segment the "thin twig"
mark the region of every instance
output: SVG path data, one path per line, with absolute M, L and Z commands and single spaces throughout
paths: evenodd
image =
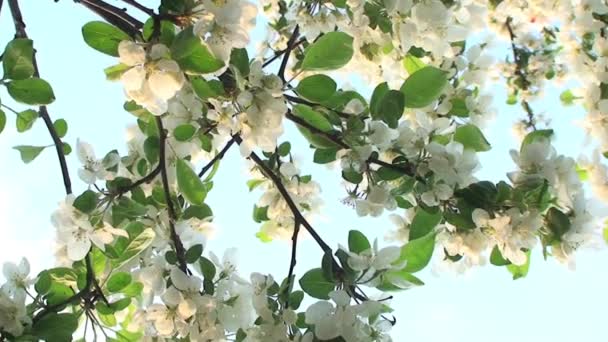
M 516 36 L 512 27 L 512 17 L 508 17 L 505 24 L 507 28 L 509 35 L 511 43 L 512 52 L 514 60 L 516 67 L 515 72 L 517 76 L 521 79 L 522 83 L 522 88 L 525 92 L 532 83 L 528 80 L 523 68 L 523 63 L 519 54 L 519 50 L 515 43 Z M 527 115 L 527 122 L 525 122 L 526 126 L 535 130 L 537 129 L 535 123 L 534 113 L 528 101 L 524 99 L 521 104 Z
M 152 181 L 160 174 L 161 171 L 160 162 L 150 173 L 128 186 L 123 188 L 119 188 L 118 191 L 117 196 L 120 196 L 132 190 L 145 183 L 149 183 Z
M 169 217 L 170 236 L 173 243 L 179 268 L 186 274 L 188 272 L 184 246 L 175 228 L 175 223 L 177 220 L 177 216 L 173 205 L 173 201 L 171 197 L 171 192 L 168 180 L 166 164 L 166 143 L 167 133 L 164 129 L 161 117 L 156 117 L 156 121 L 159 128 L 160 133 L 159 162 L 165 199 L 167 206 Z
M 308 101 L 304 99 L 298 97 L 285 94 L 284 93 L 284 98 L 293 103 L 303 104 L 311 107 L 318 106 L 323 106 L 323 105 L 316 103 Z M 339 111 L 331 110 L 339 116 L 346 119 L 353 117 L 353 115 Z
M 288 294 L 290 292 L 293 285 L 292 277 L 294 276 L 294 272 L 297 261 L 297 248 L 298 238 L 300 227 L 300 222 L 296 221 L 294 224 L 294 231 L 291 238 L 292 242 L 292 246 L 290 263 L 287 280 L 288 282 L 287 286 L 285 290 Z M 289 302 L 288 298 L 287 298 L 285 307 L 289 307 Z
M 263 63 L 263 67 L 265 67 L 269 65 L 286 53 L 290 49 L 286 48 L 275 52 L 275 54 L 271 57 L 265 61 Z M 306 39 L 305 38 L 301 38 L 301 39 L 294 43 L 291 49 L 291 50 L 295 49 L 298 46 L 306 41 Z
M 39 106 L 39 113 L 42 118 L 53 141 L 60 165 L 65 191 L 67 195 L 72 194 L 72 188 L 70 176 L 65 157 L 63 144 L 53 124 L 46 106 Z M 27 34 L 25 30 L 26 26 L 24 22 L 20 8 L 17 0 L 8 0 L 9 7 L 12 15 L 16 33 L 15 38 L 28 38 Z M 40 77 L 35 51 L 33 56 L 34 74 L 36 77 Z
M 231 138 L 222 149 L 219 153 L 215 155 L 213 159 L 204 166 L 201 170 L 198 175 L 199 178 L 203 177 L 208 170 L 212 168 L 215 163 L 222 159 L 227 152 L 235 142 L 234 138 Z

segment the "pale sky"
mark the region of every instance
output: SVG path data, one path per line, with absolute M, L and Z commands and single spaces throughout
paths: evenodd
M 395 341 L 463 342 L 508 341 L 532 342 L 607 341 L 605 310 L 608 306 L 606 291 L 608 283 L 608 251 L 578 252 L 576 272 L 551 260 L 543 261 L 539 251 L 534 252 L 529 277 L 513 282 L 506 269 L 488 266 L 474 270 L 465 275 L 433 274 L 431 267 L 418 275 L 427 285 L 397 294 L 392 304 L 398 322 L 392 333 Z M 21 3 L 29 34 L 35 41 L 42 76 L 52 84 L 57 100 L 49 109 L 53 119 L 64 117 L 69 123 L 68 141 L 73 147 L 78 137 L 94 145 L 99 158 L 114 147 L 124 152 L 124 128 L 135 119 L 122 109 L 123 97 L 121 86 L 105 81 L 103 68 L 115 64 L 116 60 L 88 48 L 81 38 L 80 29 L 87 21 L 99 20 L 82 7 L 70 1 L 58 2 L 28 0 Z M 31 131 L 21 134 L 16 133 L 13 114 L 7 112 L 8 126 L 0 136 L 0 199 L 0 262 L 17 260 L 24 255 L 31 261 L 33 274 L 53 265 L 53 228 L 48 218 L 64 195 L 58 164 L 53 150 L 49 149 L 30 165 L 24 165 L 12 145 L 47 145 L 52 143 L 40 119 Z M 254 271 L 269 273 L 279 280 L 286 276 L 289 264 L 290 243 L 281 241 L 263 244 L 253 236 L 260 226 L 251 219 L 252 205 L 258 200 L 259 193 L 249 193 L 245 183 L 247 179 L 245 165 L 237 150 L 232 150 L 222 163 L 214 187 L 207 200 L 216 214 L 217 236 L 209 241 L 207 248 L 221 254 L 224 249 L 235 246 L 241 250 L 241 274 L 245 276 Z M 331 246 L 345 245 L 348 229 L 360 229 L 370 238 L 382 238 L 391 225 L 386 219 L 359 219 L 353 210 L 338 203 L 345 195 L 338 171 L 312 164 L 312 152 L 288 122 L 287 132 L 283 139 L 292 141 L 303 167 L 323 186 L 324 216 L 314 220 L 314 226 Z M 515 144 L 510 132 L 510 122 L 523 114 L 518 106 L 505 107 L 503 94 L 496 94 L 500 117 L 488 129 L 486 136 L 495 148 L 481 157 L 486 166 L 479 174 L 480 179 L 500 180 L 512 165 L 507 151 Z M 546 105 L 558 102 L 559 90 L 548 91 L 544 101 L 535 104 L 538 112 L 546 111 L 555 117 L 553 128 L 557 130 L 559 152 L 575 156 L 582 147 L 583 133 L 571 123 L 582 114 L 580 109 Z M 321 252 L 311 239 L 303 239 L 298 251 L 297 277 L 320 264 Z M 6 3 L 0 17 L 0 41 L 3 45 L 12 37 L 13 29 Z M 86 189 L 77 177 L 78 161 L 73 153 L 68 159 L 76 194 Z M 0 90 L 0 99 L 13 106 L 5 91 Z M 14 105 L 19 110 L 27 107 Z

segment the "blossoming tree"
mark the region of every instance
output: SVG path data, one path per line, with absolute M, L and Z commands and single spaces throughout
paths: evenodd
M 242 0 L 162 0 L 155 9 L 134 0 L 121 0 L 127 10 L 103 0 L 74 0 L 101 18 L 82 27 L 83 39 L 95 52 L 116 57 L 116 64 L 104 70 L 108 80 L 123 83 L 126 111 L 137 125 L 129 129 L 128 154 L 120 155 L 115 149 L 98 158 L 89 143 L 77 140 L 74 152 L 82 164 L 77 175 L 89 190 L 73 194 L 66 158 L 73 150 L 63 139 L 68 130 L 68 121 L 51 117 L 54 92 L 36 63 L 35 43 L 28 36 L 18 0 L 0 0 L 0 11 L 5 1 L 14 22 L 15 38 L 7 43 L 1 58 L 3 74 L 0 84 L 19 108 L 0 103 L 0 133 L 7 128 L 7 114 L 15 113 L 17 132 L 26 132 L 41 118 L 52 139 L 52 146 L 15 146 L 25 164 L 54 147 L 66 195 L 51 218 L 57 233 L 57 267 L 30 274 L 28 261 L 4 264 L 5 281 L 0 290 L 0 341 L 68 341 L 101 333 L 110 341 L 390 341 L 390 328 L 396 324 L 388 299 L 422 282 L 416 275 L 434 258 L 461 271 L 488 263 L 509 270 L 515 279 L 527 276 L 531 249 L 541 248 L 544 256 L 571 265 L 577 249 L 602 241 L 603 214 L 592 211 L 590 201 L 608 201 L 608 175 L 603 160 L 608 157 L 608 5 L 602 0 L 322 0 L 263 0 L 257 4 Z M 260 225 L 259 239 L 283 239 L 291 243 L 291 256 L 285 256 L 286 274 L 254 273 L 243 279 L 229 249 L 221 260 L 202 242 L 213 221 L 212 203 L 206 203 L 206 195 L 222 185 L 212 183 L 227 150 L 237 148 L 249 164 L 250 178 L 243 187 L 262 194 L 253 207 L 253 220 Z M 382 247 L 357 230 L 344 231 L 344 241 L 329 244 L 311 222 L 320 207 L 320 185 L 294 162 L 296 153 L 319 164 L 332 164 L 346 184 L 347 201 L 359 216 L 379 216 L 390 210 L 397 227 L 389 236 L 392 246 Z M 482 128 L 494 115 L 489 84 L 498 80 L 508 85 L 508 104 L 521 106 L 522 118 L 514 128 L 522 143 L 510 152 L 517 167 L 497 183 L 476 179 L 477 155 L 492 148 Z M 593 157 L 575 159 L 560 154 L 551 146 L 556 134 L 529 103 L 540 96 L 547 83 L 573 79 L 580 87 L 561 93 L 563 105 L 581 104 L 587 112 L 585 128 L 595 140 L 590 144 Z M 304 234 L 319 244 L 318 269 L 296 269 L 298 238 Z M 309 149 L 294 151 L 283 132 L 285 125 L 294 125 L 309 143 Z M 250 32 L 261 18 L 270 33 L 255 52 L 250 47 Z M 345 81 L 353 73 L 363 78 L 371 89 L 350 89 Z M 497 56 L 497 41 L 507 43 L 509 55 Z M 495 32 L 489 39 L 478 38 L 477 32 Z

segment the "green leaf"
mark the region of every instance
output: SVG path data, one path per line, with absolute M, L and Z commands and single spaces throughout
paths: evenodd
M 491 264 L 498 266 L 503 266 L 510 265 L 511 263 L 508 259 L 504 258 L 498 247 L 499 246 L 494 246 L 490 256 L 490 260 Z
M 270 220 L 269 219 L 267 215 L 268 207 L 269 206 L 259 207 L 256 205 L 254 205 L 253 216 L 253 218 L 256 223 L 259 223 Z
M 196 128 L 193 125 L 189 124 L 183 124 L 178 126 L 174 129 L 174 130 L 173 134 L 176 140 L 182 142 L 190 141 L 196 132 Z
M 201 244 L 196 244 L 188 249 L 185 254 L 185 258 L 187 263 L 191 264 L 196 262 L 201 256 L 203 251 L 203 245 Z
M 469 117 L 470 113 L 465 100 L 461 98 L 453 98 L 450 100 L 451 106 L 451 108 L 449 112 L 449 115 L 461 117 Z
M 266 181 L 263 179 L 251 179 L 253 180 L 248 180 L 247 183 L 246 183 L 250 192 L 252 191 L 260 185 L 264 183 Z
M 292 292 L 289 296 L 289 307 L 294 310 L 296 310 L 299 308 L 302 301 L 304 297 L 304 292 L 299 290 Z
M 419 108 L 426 107 L 438 98 L 447 84 L 447 77 L 444 71 L 435 67 L 427 66 L 415 72 L 409 76 L 403 84 L 400 90 L 405 95 L 405 107 L 410 108 Z
M 359 254 L 364 251 L 371 249 L 370 242 L 364 234 L 357 230 L 350 230 L 348 237 L 348 245 L 349 251 L 354 253 Z
M 401 248 L 401 254 L 399 259 L 395 263 L 400 263 L 407 260 L 407 265 L 402 269 L 407 272 L 414 273 L 421 270 L 429 264 L 434 250 L 435 242 L 435 233 L 430 233 L 425 236 L 412 241 L 410 241 Z
M 382 98 L 378 106 L 379 115 L 380 115 L 382 119 L 389 127 L 394 129 L 397 128 L 399 119 L 402 117 L 405 106 L 405 101 L 403 93 L 399 91 L 393 90 L 389 90 Z
M 82 29 L 82 33 L 84 40 L 89 46 L 98 51 L 115 57 L 119 57 L 118 50 L 119 42 L 126 40 L 131 40 L 130 36 L 121 30 L 110 24 L 100 21 L 93 21 L 84 25 Z
M 288 142 L 282 142 L 277 149 L 280 156 L 285 157 L 290 154 L 291 148 L 291 144 Z
M 142 292 L 144 285 L 140 282 L 133 282 L 121 290 L 121 292 L 127 296 L 131 297 L 135 297 L 139 296 Z
M 177 159 L 176 164 L 176 174 L 178 186 L 184 196 L 191 204 L 198 205 L 202 204 L 206 196 L 207 192 L 206 187 L 188 163 L 182 159 Z
M 192 77 L 191 80 L 191 84 L 194 91 L 198 97 L 204 100 L 217 97 L 224 93 L 221 83 L 210 81 L 208 81 L 201 77 Z
M 517 280 L 517 279 L 525 277 L 528 273 L 530 264 L 531 251 L 527 251 L 526 253 L 527 259 L 526 263 L 522 266 L 518 266 L 513 264 L 507 265 L 507 268 L 509 271 L 513 276 L 513 280 Z
M 6 122 L 7 120 L 5 112 L 0 109 L 0 133 L 2 133 L 6 125 Z
M 454 140 L 461 143 L 465 149 L 471 149 L 477 152 L 489 151 L 492 148 L 481 131 L 478 127 L 472 124 L 466 124 L 457 128 L 454 135 Z
M 320 113 L 315 111 L 308 106 L 300 104 L 293 106 L 293 113 L 297 116 L 301 118 L 309 124 L 314 127 L 323 132 L 328 132 L 332 131 L 332 126 L 329 120 L 325 116 Z
M 175 25 L 171 22 L 166 20 L 162 20 L 161 23 L 160 34 L 159 41 L 165 45 L 170 46 L 175 36 Z M 145 23 L 143 29 L 143 35 L 146 41 L 149 41 L 152 36 L 154 29 L 154 18 L 149 18 Z
M 27 164 L 31 162 L 40 155 L 40 153 L 47 147 L 41 146 L 35 146 L 19 145 L 21 146 L 17 146 L 13 147 L 14 149 L 19 151 L 22 161 Z
M 250 69 L 249 64 L 249 57 L 246 48 L 233 48 L 231 52 L 230 60 L 230 64 L 235 66 L 242 76 L 246 77 L 249 73 Z
M 333 282 L 329 281 L 324 277 L 322 268 L 316 268 L 312 269 L 305 273 L 299 281 L 300 286 L 304 292 L 314 298 L 321 299 L 329 299 L 329 293 L 334 290 L 335 286 Z
M 336 160 L 337 150 L 338 149 L 331 148 L 329 149 L 316 149 L 314 153 L 313 160 L 315 163 L 320 164 L 326 164 L 332 162 Z
M 408 74 L 412 74 L 421 69 L 425 67 L 426 65 L 421 59 L 413 55 L 408 53 L 404 59 L 403 60 L 403 64 Z
M 211 209 L 207 204 L 203 203 L 203 204 L 196 206 L 198 205 L 192 205 L 187 208 L 184 212 L 182 217 L 187 220 L 188 219 L 195 217 L 201 220 L 214 215 Z
M 526 136 L 523 140 L 521 146 L 520 151 L 523 151 L 524 147 L 534 142 L 539 141 L 545 139 L 550 139 L 552 136 L 554 132 L 552 129 L 546 129 L 544 130 L 537 130 L 530 133 L 526 135 Z
M 410 226 L 409 239 L 410 241 L 418 239 L 427 236 L 439 223 L 443 217 L 441 211 L 437 210 L 434 212 L 429 212 L 421 208 L 418 208 Z
M 68 129 L 68 125 L 65 119 L 57 119 L 53 124 L 59 138 L 64 138 L 67 133 Z
M 35 70 L 33 62 L 33 56 L 34 52 L 32 40 L 24 38 L 16 38 L 8 43 L 6 47 L 2 58 L 4 74 L 5 79 L 21 80 L 29 78 L 34 74 Z
M 98 194 L 91 190 L 87 190 L 74 199 L 73 205 L 75 208 L 84 213 L 90 213 L 97 207 L 98 201 Z
M 177 34 L 171 46 L 171 51 L 173 59 L 179 64 L 182 70 L 191 72 L 204 74 L 211 73 L 218 70 L 224 66 L 224 62 L 214 56 L 206 45 L 202 41 L 199 37 L 194 34 L 191 26 Z
M 124 73 L 132 67 L 124 64 L 116 64 L 118 65 L 111 66 L 104 69 L 104 71 L 107 80 L 112 81 L 119 80 Z
M 39 116 L 38 112 L 34 110 L 28 109 L 17 114 L 16 125 L 17 131 L 20 133 L 24 132 L 30 129 L 32 129 L 31 128 L 38 117 Z
M 302 65 L 302 69 L 307 71 L 322 70 L 332 70 L 341 68 L 349 62 L 354 54 L 353 45 L 353 38 L 346 33 L 334 31 L 323 35 L 307 48 Z
M 152 242 L 154 240 L 155 234 L 152 228 L 147 228 L 137 233 L 133 233 L 129 232 L 129 238 L 119 237 L 117 242 L 114 248 L 119 258 L 113 261 L 115 268 L 117 268 L 125 264 L 145 250 Z
M 12 81 L 8 83 L 7 88 L 8 92 L 15 101 L 30 105 L 47 105 L 51 103 L 55 100 L 55 96 L 51 86 L 46 81 L 39 78 L 30 78 L 28 79 Z
M 385 95 L 389 92 L 390 88 L 388 86 L 387 82 L 383 82 L 378 85 L 374 90 L 370 102 L 370 112 L 374 120 L 382 118 L 382 113 L 380 110 L 380 106 L 381 102 Z
M 298 83 L 296 90 L 301 97 L 313 102 L 320 103 L 331 98 L 336 91 L 337 85 L 333 79 L 323 74 L 317 74 L 305 78 Z
M 113 274 L 108 280 L 107 283 L 107 288 L 110 293 L 115 293 L 119 292 L 128 286 L 132 281 L 132 277 L 130 273 L 124 272 L 118 272 Z
M 557 208 L 553 207 L 548 210 L 546 217 L 546 221 L 549 229 L 559 240 L 567 232 L 571 229 L 571 223 L 569 217 Z
M 72 341 L 72 335 L 78 327 L 78 315 L 70 313 L 56 313 L 52 312 L 42 317 L 39 320 L 35 321 L 32 327 L 32 333 L 40 339 L 47 341 L 57 342 L 64 341 Z
M 215 277 L 216 271 L 215 264 L 214 266 L 213 262 L 208 259 L 202 256 L 199 260 L 199 264 L 201 272 L 205 280 L 211 280 Z

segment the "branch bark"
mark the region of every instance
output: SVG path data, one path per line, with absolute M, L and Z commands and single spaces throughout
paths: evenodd
M 42 118 L 53 141 L 60 166 L 65 190 L 66 194 L 68 195 L 72 193 L 72 188 L 71 181 L 63 148 L 63 144 L 53 124 L 46 106 L 39 106 L 39 116 Z M 16 33 L 15 34 L 15 38 L 28 38 L 26 31 L 26 26 L 17 0 L 8 0 L 9 7 L 11 12 Z M 36 77 L 40 77 L 39 69 L 36 57 L 36 52 L 34 52 L 33 58 L 34 70 L 34 74 Z
M 167 133 L 163 126 L 162 120 L 160 117 L 156 117 L 156 121 L 159 128 L 160 134 L 159 159 L 160 170 L 164 193 L 168 211 L 169 217 L 170 236 L 173 243 L 175 252 L 177 257 L 178 267 L 186 274 L 188 272 L 184 246 L 175 228 L 175 223 L 177 220 L 177 216 L 173 205 L 173 201 L 171 197 L 171 192 L 168 180 L 166 164 L 166 143 Z
M 208 163 L 202 168 L 198 175 L 199 178 L 203 177 L 208 170 L 212 168 L 215 163 L 222 159 L 227 152 L 235 142 L 234 138 L 231 138 L 218 154 Z

